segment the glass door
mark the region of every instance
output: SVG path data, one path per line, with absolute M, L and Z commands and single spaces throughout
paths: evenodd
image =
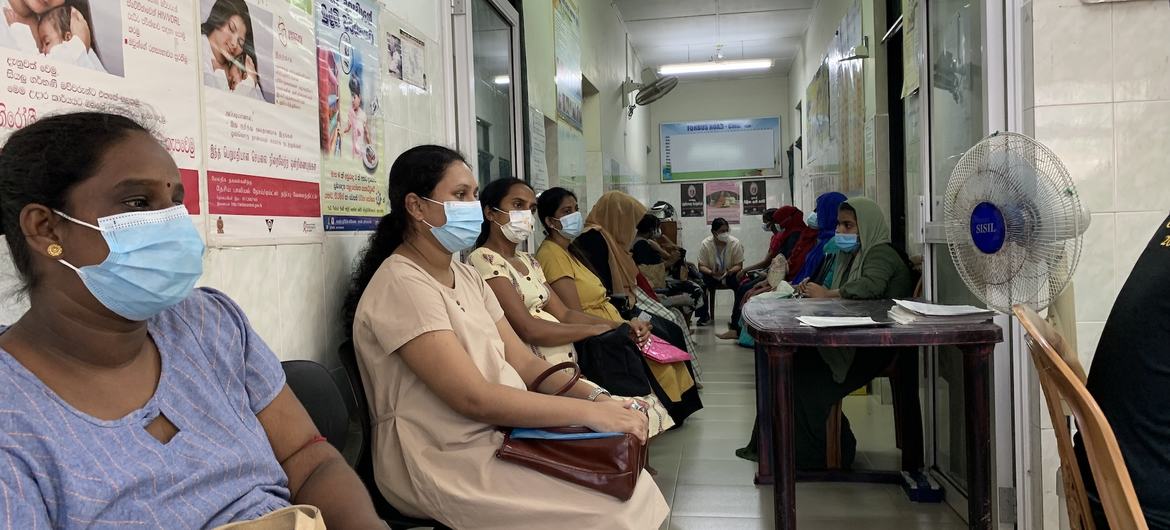
M 926 9 L 927 47 L 924 89 L 929 91 L 928 105 L 929 155 L 929 225 L 927 231 L 927 252 L 930 256 L 932 277 L 929 287 L 930 297 L 935 303 L 983 305 L 963 283 L 948 251 L 945 239 L 938 238 L 942 224 L 944 196 L 951 173 L 964 153 L 986 135 L 982 18 L 983 0 L 937 0 L 920 4 Z M 964 394 L 963 357 L 955 347 L 944 347 L 932 352 L 928 368 L 931 408 L 933 460 L 936 471 L 959 493 L 965 493 L 968 478 Z
M 506 177 L 524 178 L 521 154 L 523 150 L 522 140 L 520 91 L 516 89 L 520 80 L 519 47 L 519 16 L 515 9 L 504 0 L 465 0 L 457 3 L 453 18 L 456 57 L 455 66 L 458 145 L 479 178 L 481 186 L 495 179 Z

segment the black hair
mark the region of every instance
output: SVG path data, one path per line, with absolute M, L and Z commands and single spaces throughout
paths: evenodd
M 566 188 L 555 187 L 541 193 L 537 202 L 537 214 L 545 231 L 545 235 L 550 235 L 554 230 L 549 226 L 547 219 L 555 216 L 566 198 L 571 197 L 577 201 L 577 195 Z M 597 274 L 587 255 L 575 242 L 571 242 L 567 249 L 569 254 L 591 271 Z
M 765 224 L 775 224 L 773 217 L 778 210 L 777 208 L 768 208 L 762 215 L 762 219 Z
M 546 235 L 550 235 L 553 229 L 547 224 L 547 218 L 554 217 L 566 197 L 572 197 L 575 201 L 578 197 L 570 190 L 560 187 L 555 187 L 542 192 L 538 198 L 537 207 L 537 212 Z
M 727 220 L 721 217 L 714 219 L 711 225 L 711 230 L 712 234 L 713 234 L 722 228 L 730 226 Z
M 36 204 L 63 211 L 67 210 L 66 197 L 73 188 L 93 175 L 108 150 L 133 132 L 152 133 L 147 127 L 129 116 L 101 112 L 76 112 L 43 118 L 12 134 L 0 150 L 0 235 L 5 235 L 15 267 L 25 282 L 24 290 L 36 286 L 37 278 L 33 277 L 31 254 L 20 225 L 20 214 L 27 205 Z
M 256 76 L 257 85 L 263 95 L 265 90 L 259 75 L 260 65 L 257 57 L 254 34 L 254 29 L 248 5 L 245 0 L 215 0 L 206 20 L 200 26 L 200 33 L 206 37 L 216 30 L 226 25 L 233 16 L 239 16 L 243 19 L 246 30 L 243 52 L 233 58 L 243 70 L 247 58 L 251 59 L 257 71 L 250 73 Z
M 348 86 L 352 94 L 358 97 L 362 97 L 362 79 L 360 75 L 351 75 L 349 81 Z
M 854 214 L 856 218 L 856 211 L 854 207 L 850 205 L 846 202 L 842 202 L 838 210 L 839 211 L 848 211 Z
M 493 208 L 499 209 L 502 202 L 514 186 L 519 185 L 529 186 L 522 180 L 515 178 L 502 178 L 491 182 L 480 191 L 479 198 L 481 205 L 484 209 Z M 483 246 L 486 242 L 490 234 L 493 223 L 485 212 L 483 224 L 475 245 L 476 248 Z
M 645 214 L 639 222 L 636 227 L 639 234 L 648 234 L 657 229 L 660 225 L 660 220 L 655 216 L 651 214 Z
M 397 158 L 390 169 L 388 194 L 390 213 L 382 217 L 375 232 L 371 236 L 351 280 L 351 286 L 343 307 L 343 315 L 347 336 L 351 336 L 353 320 L 362 294 L 383 262 L 392 255 L 403 242 L 410 227 L 405 205 L 406 196 L 413 193 L 421 197 L 429 197 L 443 177 L 445 171 L 454 163 L 466 163 L 465 158 L 457 151 L 437 145 L 422 145 L 407 150 Z
M 45 13 L 41 19 L 41 23 L 48 22 L 53 24 L 63 38 L 66 32 L 72 32 L 72 9 L 76 9 L 88 26 L 91 37 L 90 49 L 101 58 L 88 0 L 67 0 L 64 4 Z

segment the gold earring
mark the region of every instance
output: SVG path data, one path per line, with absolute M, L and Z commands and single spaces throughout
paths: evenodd
M 54 257 L 55 258 L 60 257 L 63 253 L 63 248 L 60 244 L 54 243 L 48 246 L 47 251 L 50 257 Z

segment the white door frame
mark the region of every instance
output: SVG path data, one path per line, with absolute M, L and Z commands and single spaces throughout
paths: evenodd
M 1028 364 L 1012 355 L 1012 351 L 1022 351 L 1018 326 L 1006 315 L 995 319 L 1005 329 L 1004 342 L 997 346 L 993 355 L 992 374 L 992 422 L 993 436 L 992 473 L 995 483 L 992 493 L 993 516 L 999 529 L 1030 529 L 1032 501 L 1028 477 L 1031 472 L 1030 403 Z M 984 135 L 1005 130 L 1022 130 L 1022 115 L 1019 104 L 1020 56 L 1021 49 L 1015 1 L 986 0 L 981 17 L 983 102 Z M 934 204 L 933 167 L 931 160 L 931 81 L 929 59 L 931 25 L 927 11 L 927 1 L 918 3 L 921 32 L 917 32 L 923 53 L 920 59 L 920 121 L 922 133 L 923 222 L 930 224 L 940 204 Z M 936 465 L 935 428 L 935 385 L 937 369 L 931 355 L 926 355 L 923 374 L 926 392 L 924 403 L 926 440 L 924 445 L 927 465 L 933 469 Z M 934 300 L 937 259 L 934 252 L 947 252 L 941 230 L 923 227 L 928 250 L 925 254 L 924 275 L 925 297 Z M 934 471 L 933 476 L 948 490 L 947 502 L 964 517 L 967 512 L 966 498 L 960 495 L 949 478 Z
M 475 87 L 473 41 L 473 22 L 471 0 L 450 0 L 452 16 L 453 72 L 453 91 L 456 139 L 456 146 L 465 154 L 474 174 L 478 174 L 478 150 L 476 128 Z M 520 15 L 506 0 L 483 0 L 490 4 L 505 20 L 511 27 L 511 85 L 510 90 L 512 106 L 511 140 L 512 176 L 525 180 L 524 109 L 522 105 Z

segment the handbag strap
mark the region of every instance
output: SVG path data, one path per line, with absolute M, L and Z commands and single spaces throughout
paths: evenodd
M 546 370 L 534 379 L 528 387 L 529 391 L 539 391 L 540 387 L 548 377 L 557 372 L 567 369 L 573 369 L 573 374 L 569 381 L 561 388 L 556 392 L 551 395 L 561 396 L 570 389 L 577 383 L 581 376 L 581 371 L 579 365 L 571 361 L 566 361 L 555 365 Z

